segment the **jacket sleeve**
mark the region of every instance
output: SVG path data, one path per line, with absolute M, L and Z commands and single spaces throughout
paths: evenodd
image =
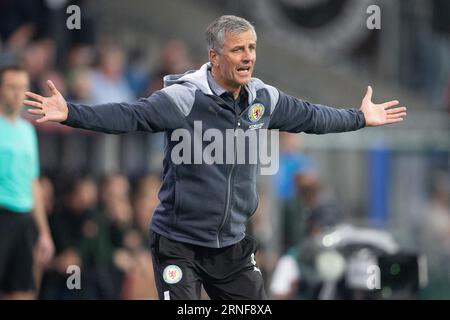
M 117 134 L 138 131 L 143 131 L 156 132 L 179 128 L 182 124 L 184 116 L 167 94 L 161 91 L 157 91 L 148 98 L 142 98 L 135 102 L 131 103 L 109 103 L 89 106 L 87 105 L 68 103 L 69 112 L 67 120 L 61 123 L 73 127 L 91 130 L 100 132 Z
M 301 132 L 317 134 L 333 133 L 351 131 L 357 130 L 365 126 L 365 121 L 363 113 L 355 108 L 347 109 L 342 109 L 311 103 L 288 95 L 279 91 L 278 99 L 271 111 L 271 118 L 269 128 L 296 133 Z

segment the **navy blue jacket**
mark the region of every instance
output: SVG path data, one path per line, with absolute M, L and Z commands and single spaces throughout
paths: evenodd
M 193 160 L 189 163 L 174 163 L 171 153 L 184 138 L 179 141 L 173 141 L 172 133 L 178 128 L 194 137 L 194 121 L 201 121 L 201 132 L 196 132 L 201 136 L 207 129 L 215 129 L 226 135 L 226 129 L 277 129 L 295 133 L 302 132 L 320 134 L 358 130 L 366 125 L 362 111 L 354 109 L 339 109 L 310 103 L 288 95 L 271 86 L 264 84 L 261 80 L 254 78 L 244 87 L 247 99 L 244 103 L 244 108 L 238 108 L 237 103 L 214 94 L 208 84 L 207 76 L 210 65 L 207 63 L 198 70 L 181 75 L 171 75 L 164 78 L 165 88 L 133 103 L 112 103 L 90 106 L 68 104 L 69 110 L 68 118 L 64 124 L 74 127 L 115 134 L 137 131 L 157 132 L 162 131 L 166 133 L 164 153 L 163 180 L 159 195 L 160 203 L 153 215 L 151 226 L 152 230 L 170 239 L 207 247 L 224 247 L 239 242 L 245 235 L 246 223 L 258 206 L 258 198 L 256 187 L 257 164 L 248 163 L 240 164 L 233 163 L 195 164 Z M 201 141 L 201 151 L 192 147 L 191 158 L 203 150 L 210 142 Z

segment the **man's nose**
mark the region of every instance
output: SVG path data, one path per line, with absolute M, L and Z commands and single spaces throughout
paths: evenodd
M 243 62 L 245 63 L 249 63 L 250 62 L 254 59 L 254 55 L 249 50 L 245 50 L 243 58 Z

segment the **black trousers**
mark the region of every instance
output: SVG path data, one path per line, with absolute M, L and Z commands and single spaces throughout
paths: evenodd
M 161 300 L 198 300 L 201 296 L 201 288 L 202 284 L 209 297 L 214 300 L 225 300 L 246 299 L 259 300 L 266 299 L 262 275 L 254 259 L 257 248 L 256 241 L 248 236 L 235 245 L 223 248 L 209 248 L 170 240 L 152 231 L 150 237 L 153 265 L 158 293 Z

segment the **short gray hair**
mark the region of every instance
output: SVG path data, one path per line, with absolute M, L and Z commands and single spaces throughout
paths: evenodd
M 248 21 L 243 18 L 237 16 L 231 15 L 223 15 L 214 20 L 206 29 L 206 34 L 207 50 L 212 49 L 218 52 L 220 52 L 223 46 L 226 33 L 232 33 L 237 34 L 249 31 L 252 31 L 256 41 L 257 37 L 256 32 L 253 25 Z

